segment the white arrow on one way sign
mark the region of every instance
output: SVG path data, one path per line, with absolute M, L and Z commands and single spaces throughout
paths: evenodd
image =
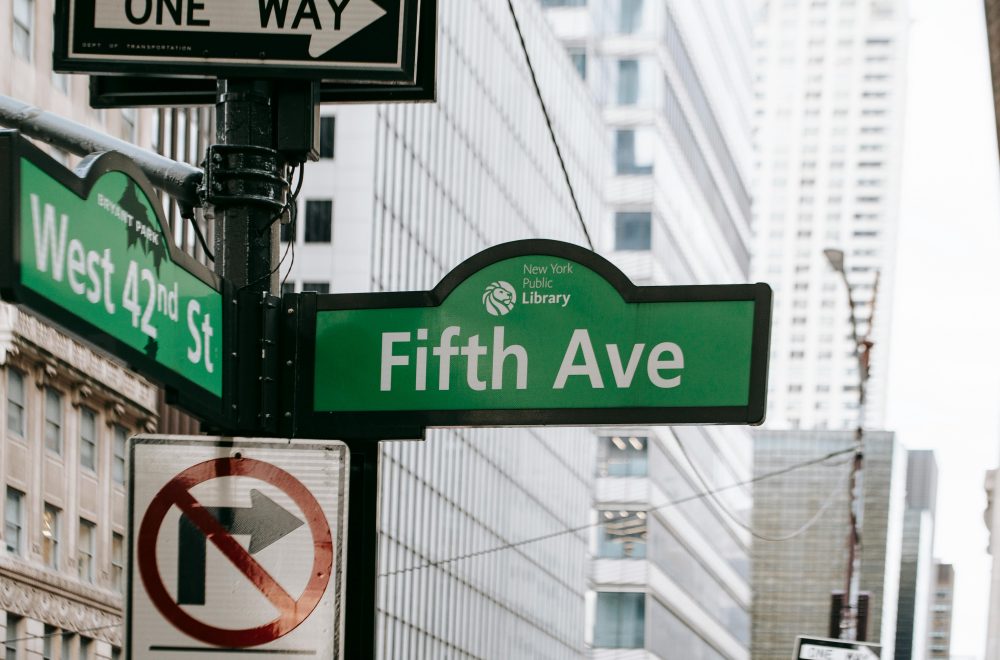
M 879 660 L 879 656 L 866 647 L 861 647 L 857 649 L 851 649 L 821 646 L 806 643 L 801 646 L 799 654 L 799 660 Z
M 252 35 L 277 34 L 310 36 L 309 56 L 318 58 L 385 15 L 386 11 L 370 0 L 259 0 L 252 2 L 245 0 L 95 0 L 95 28 L 143 31 L 147 30 L 174 31 L 178 29 Z

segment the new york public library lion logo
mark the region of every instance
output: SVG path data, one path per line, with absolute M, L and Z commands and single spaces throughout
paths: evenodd
M 512 285 L 505 281 L 494 281 L 487 286 L 483 295 L 483 303 L 489 313 L 494 316 L 501 316 L 505 315 L 511 311 L 516 301 L 516 293 Z

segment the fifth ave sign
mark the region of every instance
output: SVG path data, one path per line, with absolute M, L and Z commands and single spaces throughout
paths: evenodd
M 162 74 L 235 75 L 271 70 L 273 75 L 361 82 L 406 82 L 412 80 L 419 40 L 418 15 L 434 2 L 425 0 L 148 0 L 57 0 L 55 68 L 62 71 Z

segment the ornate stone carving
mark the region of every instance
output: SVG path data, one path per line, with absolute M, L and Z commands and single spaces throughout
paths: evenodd
M 0 561 L 0 607 L 7 611 L 12 612 L 67 630 L 106 641 L 114 646 L 122 646 L 123 635 L 121 598 L 108 592 L 76 583 L 71 579 L 32 567 L 11 558 L 3 557 Z
M 79 372 L 111 392 L 128 399 L 144 410 L 156 414 L 156 388 L 126 369 L 99 355 L 91 349 L 59 332 L 29 314 L 18 313 L 14 322 L 14 340 L 21 349 L 55 357 L 74 370 Z M 0 345 L 2 341 L 3 320 L 0 316 Z

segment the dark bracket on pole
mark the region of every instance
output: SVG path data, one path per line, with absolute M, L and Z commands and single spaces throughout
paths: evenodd
M 277 150 L 265 147 L 246 145 L 215 144 L 209 147 L 204 165 L 205 171 L 203 194 L 206 202 L 220 208 L 235 206 L 257 206 L 274 210 L 275 216 L 268 226 L 276 219 L 285 205 L 285 193 L 289 185 L 282 175 L 284 160 Z

